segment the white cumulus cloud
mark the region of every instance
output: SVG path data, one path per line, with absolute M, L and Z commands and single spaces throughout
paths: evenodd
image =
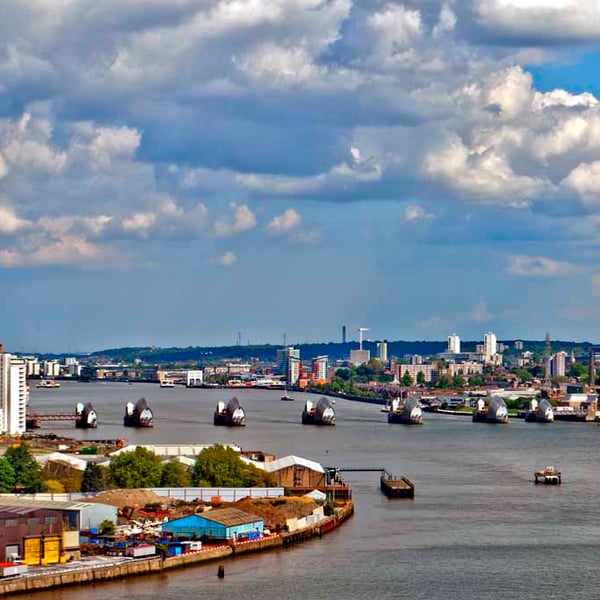
M 227 251 L 222 254 L 217 256 L 212 257 L 209 259 L 209 263 L 214 266 L 229 267 L 233 266 L 237 262 L 237 258 L 236 254 L 231 251 Z
M 292 208 L 288 208 L 281 214 L 274 217 L 268 224 L 266 229 L 269 234 L 277 236 L 278 235 L 282 235 L 288 233 L 299 226 L 302 221 L 302 217 L 297 211 Z
M 523 277 L 566 277 L 581 272 L 582 268 L 578 265 L 564 261 L 559 261 L 545 257 L 521 255 L 514 255 L 509 258 L 509 263 L 505 271 L 511 275 Z
M 252 229 L 257 226 L 257 220 L 255 215 L 247 205 L 239 205 L 235 203 L 229 204 L 234 216 L 230 219 L 218 219 L 214 224 L 214 232 L 217 237 L 226 237 Z

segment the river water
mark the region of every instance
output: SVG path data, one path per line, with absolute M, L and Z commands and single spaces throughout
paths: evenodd
M 379 406 L 339 399 L 336 405 L 337 426 L 330 428 L 303 426 L 300 421 L 305 395 L 297 393 L 295 402 L 279 402 L 280 393 L 258 390 L 235 390 L 247 416 L 247 426 L 236 430 L 212 426 L 212 415 L 218 399 L 229 400 L 234 390 L 164 389 L 152 384 L 66 383 L 58 389 L 31 389 L 30 411 L 73 410 L 76 401 L 92 402 L 100 418 L 96 431 L 75 430 L 70 424 L 54 424 L 48 429 L 71 437 L 99 439 L 127 437 L 130 443 L 236 443 L 248 450 L 261 450 L 281 456 L 294 453 L 329 466 L 377 466 L 409 477 L 416 485 L 415 501 L 389 500 L 379 492 L 377 473 L 348 473 L 343 476 L 352 486 L 356 513 L 344 526 L 322 538 L 292 548 L 237 558 L 225 562 L 226 578 L 217 579 L 215 563 L 166 574 L 36 595 L 41 600 L 104 600 L 108 597 L 174 600 L 232 598 L 345 599 L 402 598 L 436 600 L 594 598 L 598 595 L 595 577 L 600 556 L 600 518 L 598 492 L 600 488 L 599 427 L 594 424 L 561 423 L 537 424 L 515 420 L 506 425 L 475 424 L 465 417 L 426 414 L 424 426 L 389 425 Z M 155 415 L 155 428 L 147 430 L 126 429 L 122 425 L 125 403 L 145 396 Z M 533 485 L 533 470 L 555 464 L 563 471 L 563 486 Z

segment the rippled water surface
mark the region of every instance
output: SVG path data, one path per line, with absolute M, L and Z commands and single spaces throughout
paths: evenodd
M 248 425 L 242 429 L 214 428 L 211 416 L 218 400 L 231 398 L 233 390 L 160 389 L 157 384 L 65 383 L 58 389 L 32 389 L 30 411 L 72 410 L 77 401 L 92 401 L 101 422 L 96 431 L 76 430 L 67 424 L 53 425 L 52 430 L 69 436 L 92 439 L 128 437 L 130 443 L 238 443 L 245 449 L 259 449 L 278 455 L 295 454 L 332 466 L 376 466 L 407 475 L 416 485 L 415 501 L 389 501 L 379 491 L 376 473 L 347 473 L 344 478 L 352 484 L 356 515 L 335 532 L 297 547 L 227 560 L 225 579 L 217 579 L 215 563 L 162 575 L 36 595 L 39 600 L 104 600 L 108 597 L 139 599 L 285 598 L 294 599 L 320 598 L 503 599 L 597 598 L 596 570 L 600 554 L 600 470 L 598 444 L 600 429 L 596 424 L 557 423 L 550 425 L 513 421 L 508 425 L 473 424 L 469 418 L 426 415 L 424 426 L 389 425 L 377 406 L 343 400 L 336 401 L 337 424 L 333 429 L 300 425 L 304 395 L 297 394 L 295 402 L 280 402 L 278 392 L 241 390 L 236 393 L 247 414 Z M 156 417 L 154 430 L 124 429 L 121 424 L 126 402 L 145 396 Z M 563 470 L 563 486 L 534 486 L 533 470 L 555 464 Z

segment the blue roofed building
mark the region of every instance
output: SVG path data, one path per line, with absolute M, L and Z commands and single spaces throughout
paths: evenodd
M 262 535 L 265 521 L 256 515 L 233 508 L 225 508 L 208 511 L 204 513 L 191 515 L 168 521 L 162 525 L 162 532 L 176 538 L 226 540 L 233 540 L 247 538 L 251 539 Z

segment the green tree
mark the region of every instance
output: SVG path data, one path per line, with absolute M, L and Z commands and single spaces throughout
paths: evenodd
M 353 375 L 353 371 L 351 369 L 347 368 L 341 368 L 336 370 L 335 375 L 337 377 L 345 381 L 349 381 Z
M 111 482 L 118 488 L 134 488 L 159 487 L 163 468 L 160 458 L 155 453 L 142 447 L 138 447 L 133 451 L 126 451 L 112 458 L 109 467 L 109 473 Z
M 445 389 L 451 386 L 451 384 L 449 379 L 447 375 L 442 375 L 437 381 L 435 385 L 437 387 L 441 389 Z
M 518 377 L 522 383 L 526 383 L 532 380 L 533 376 L 532 375 L 528 370 L 524 369 L 515 369 L 511 372 Z
M 172 460 L 162 466 L 163 467 L 160 484 L 161 487 L 185 487 L 189 485 L 190 479 L 187 469 L 177 460 Z
M 452 387 L 455 389 L 462 389 L 466 383 L 466 380 L 460 375 L 454 375 L 452 379 Z
M 425 376 L 423 372 L 421 371 L 420 370 L 417 374 L 416 382 L 420 385 L 424 385 L 425 383 Z
M 401 381 L 403 386 L 408 387 L 412 386 L 413 384 L 413 379 L 409 371 L 405 371 L 404 375 L 402 377 Z
M 82 477 L 81 486 L 81 492 L 97 492 L 106 490 L 109 486 L 108 475 L 107 469 L 93 462 L 89 462 L 87 465 Z
M 583 378 L 588 378 L 589 371 L 587 366 L 579 363 L 574 363 L 570 365 L 570 366 L 566 374 L 568 377 Z
M 28 493 L 35 493 L 43 491 L 43 481 L 40 472 L 41 470 L 39 465 L 25 444 L 20 444 L 17 446 L 8 447 L 3 458 L 8 461 L 12 467 L 15 478 L 15 483 L 14 490 L 19 492 Z
M 0 493 L 12 493 L 15 486 L 16 479 L 13 467 L 8 460 L 4 459 L 0 459 Z
M 99 533 L 102 535 L 114 535 L 115 531 L 115 523 L 110 520 L 106 519 L 100 523 L 99 528 Z
M 192 470 L 192 485 L 204 487 L 240 487 L 269 485 L 268 477 L 252 465 L 245 464 L 240 458 L 237 452 L 221 445 L 215 445 L 203 450 L 198 456 Z

